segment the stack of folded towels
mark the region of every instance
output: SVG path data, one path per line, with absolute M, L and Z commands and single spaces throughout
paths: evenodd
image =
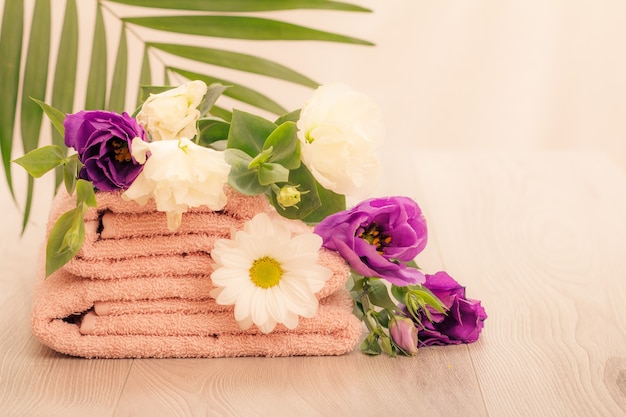
M 289 356 L 296 355 L 340 355 L 352 350 L 361 336 L 361 323 L 352 313 L 352 301 L 344 287 L 350 270 L 338 253 L 321 249 L 318 263 L 332 270 L 333 275 L 317 295 L 320 305 L 314 318 L 300 318 L 298 326 L 292 331 L 279 324 L 273 332 L 265 335 L 254 326 L 242 332 L 234 317 L 234 307 L 218 305 L 210 295 L 213 286 L 210 277 L 214 267 L 210 254 L 216 239 L 231 237 L 231 231 L 241 229 L 244 223 L 260 212 L 277 215 L 264 196 L 249 197 L 227 188 L 227 206 L 220 212 L 195 208 L 184 214 L 181 226 L 175 231 L 168 230 L 165 213 L 157 212 L 153 201 L 144 206 L 121 199 L 121 192 L 100 192 L 96 194 L 98 207 L 89 209 L 85 217 L 85 241 L 78 255 L 62 268 L 45 278 L 44 255 L 41 260 L 32 313 L 33 332 L 41 342 L 57 351 L 75 356 L 110 358 L 177 357 Z M 60 215 L 75 207 L 75 199 L 62 190 L 54 199 L 48 223 L 48 232 Z M 304 223 L 292 221 L 293 232 L 310 231 Z

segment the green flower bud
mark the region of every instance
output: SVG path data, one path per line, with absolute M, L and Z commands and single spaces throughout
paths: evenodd
M 301 201 L 301 192 L 297 188 L 298 186 L 286 185 L 281 187 L 276 196 L 278 204 L 283 208 L 295 206 Z

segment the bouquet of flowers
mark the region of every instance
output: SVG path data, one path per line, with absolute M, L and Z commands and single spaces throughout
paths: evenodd
M 354 314 L 364 322 L 369 332 L 360 347 L 365 354 L 414 355 L 420 346 L 475 342 L 487 317 L 479 301 L 466 298 L 465 289 L 446 273 L 424 274 L 414 260 L 427 244 L 427 225 L 419 206 L 411 198 L 399 196 L 366 199 L 377 185 L 379 164 L 375 153 L 383 144 L 384 130 L 376 104 L 366 96 L 340 84 L 320 86 L 302 108 L 272 120 L 235 109 L 229 121 L 211 115 L 212 106 L 227 86 L 194 80 L 177 87 L 145 87 L 149 97 L 132 115 L 96 110 L 66 114 L 38 101 L 73 153 L 57 145 L 42 146 L 15 161 L 36 178 L 57 167 L 63 170 L 66 193 L 75 196 L 75 206 L 61 214 L 49 231 L 46 252 L 46 277 L 73 260 L 85 242 L 84 218 L 90 207 L 98 206 L 98 193 L 120 192 L 122 199 L 140 204 L 154 203 L 158 212 L 165 212 L 168 230 L 180 229 L 184 214 L 202 206 L 218 213 L 227 206 L 229 189 L 242 195 L 264 197 L 283 221 L 260 212 L 232 233 L 230 239 L 217 239 L 209 256 L 216 265 L 210 277 L 215 288 L 210 293 L 217 304 L 234 306 L 234 318 L 243 330 L 255 325 L 263 334 L 271 333 L 278 324 L 294 330 L 300 317 L 313 318 L 318 308 L 317 294 L 333 273 L 318 262 L 321 248 L 339 253 L 351 268 L 350 290 L 354 303 Z M 289 221 L 300 221 L 312 226 L 294 236 Z M 346 196 L 363 201 L 347 209 Z

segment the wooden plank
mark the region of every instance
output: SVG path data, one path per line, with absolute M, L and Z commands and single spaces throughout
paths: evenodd
M 626 221 L 626 175 L 604 155 L 585 153 L 537 153 L 512 155 L 475 153 L 439 154 L 405 154 L 399 164 L 421 160 L 414 173 L 428 199 L 431 229 L 436 230 L 445 266 L 467 286 L 469 296 L 482 299 L 489 315 L 481 341 L 469 347 L 489 414 L 495 416 L 623 416 L 626 412 L 626 265 Z
M 240 358 L 212 359 L 143 360 L 135 361 L 115 416 L 149 415 L 154 416 L 246 416 L 289 415 L 306 416 L 351 415 L 367 416 L 376 415 L 452 415 L 485 416 L 471 363 L 468 359 L 466 346 L 422 349 L 415 358 L 368 357 L 356 351 L 340 357 Z

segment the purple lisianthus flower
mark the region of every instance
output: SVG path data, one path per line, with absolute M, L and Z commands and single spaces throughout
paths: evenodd
M 323 238 L 323 246 L 329 249 L 338 251 L 356 273 L 366 277 L 379 277 L 399 286 L 422 283 L 425 278 L 422 272 L 415 268 L 406 267 L 405 263 L 413 260 L 425 247 L 427 240 L 427 231 L 426 222 L 420 208 L 412 199 L 405 197 L 387 197 L 366 200 L 352 208 L 327 217 L 315 227 L 314 231 Z
M 423 286 L 427 288 L 440 299 L 447 310 L 447 314 L 442 314 L 430 308 L 431 320 L 423 313 L 420 318 L 423 327 L 418 329 L 419 346 L 446 345 L 453 344 L 470 343 L 477 340 L 487 318 L 487 314 L 479 301 L 466 298 L 464 288 L 445 272 L 438 272 L 433 275 L 426 275 L 426 280 Z
M 138 137 L 145 140 L 145 134 L 143 128 L 131 117 L 126 113 L 121 114 L 105 111 L 82 111 L 67 115 L 64 122 L 65 132 L 65 144 L 75 149 L 83 166 L 78 177 L 91 181 L 96 189 L 104 191 L 109 191 L 128 188 L 143 169 L 143 165 L 139 164 L 131 155 L 131 143 L 134 137 Z

